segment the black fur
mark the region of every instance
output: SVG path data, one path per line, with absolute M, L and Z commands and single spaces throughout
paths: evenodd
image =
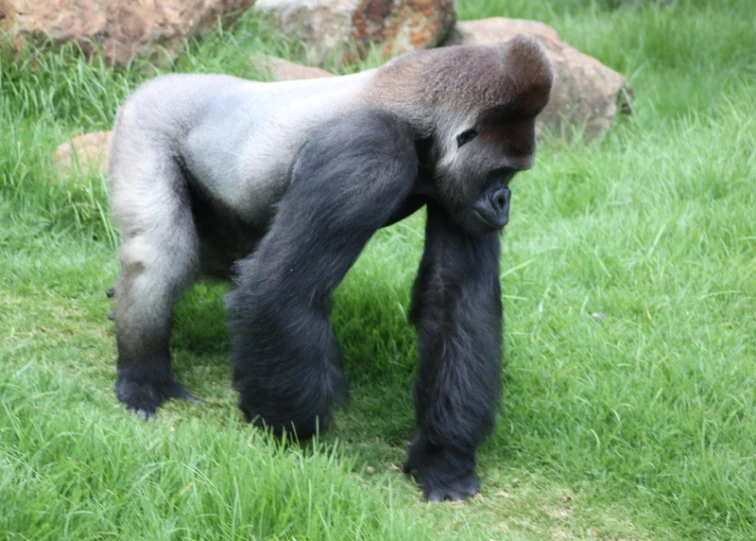
M 254 253 L 237 265 L 236 289 L 228 297 L 233 344 L 232 358 L 234 387 L 240 392 L 240 406 L 248 420 L 268 425 L 278 433 L 285 428 L 294 428 L 299 437 L 310 437 L 319 428 L 325 428 L 331 417 L 331 407 L 346 385 L 340 369 L 340 350 L 328 320 L 331 294 L 375 231 L 391 220 L 405 202 L 417 176 L 418 166 L 410 127 L 387 114 L 374 111 L 361 111 L 329 123 L 319 130 L 301 150 L 293 171 L 291 187 L 280 203 L 270 229 Z
M 499 273 L 500 243 L 498 233 L 471 235 L 452 222 L 444 210 L 436 203 L 428 203 L 425 249 L 413 291 L 413 304 L 411 319 L 418 332 L 420 360 L 415 389 L 417 433 L 410 447 L 405 471 L 418 470 L 420 483 L 429 500 L 458 500 L 477 493 L 479 483 L 475 471 L 475 450 L 492 429 L 500 392 L 502 313 Z
M 373 233 L 400 212 L 418 173 L 418 163 L 411 144 L 410 127 L 378 112 L 366 112 L 328 124 L 302 150 L 294 170 L 292 187 L 280 204 L 271 228 L 253 255 L 239 263 L 236 290 L 228 296 L 233 340 L 234 387 L 240 392 L 240 405 L 248 420 L 272 427 L 276 433 L 291 427 L 303 438 L 328 425 L 332 406 L 346 386 L 339 365 L 340 351 L 328 321 L 331 294 Z M 501 306 L 499 282 L 499 234 L 471 235 L 455 224 L 441 206 L 429 202 L 425 251 L 413 292 L 412 320 L 419 335 L 420 362 L 415 391 L 418 432 L 410 448 L 405 471 L 418 470 L 420 484 L 430 500 L 459 500 L 476 493 L 479 485 L 475 470 L 475 450 L 492 428 L 499 395 L 501 344 Z

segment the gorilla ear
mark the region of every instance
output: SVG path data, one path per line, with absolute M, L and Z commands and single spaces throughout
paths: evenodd
M 514 95 L 510 107 L 524 116 L 531 117 L 535 116 L 545 107 L 548 102 L 553 82 L 553 75 L 551 65 L 543 49 L 534 38 L 523 35 L 518 35 L 506 43 L 505 50 L 507 65 L 507 69 L 514 87 Z

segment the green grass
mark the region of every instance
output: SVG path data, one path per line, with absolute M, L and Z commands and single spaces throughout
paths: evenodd
M 482 495 L 462 504 L 425 504 L 411 481 L 397 471 L 413 428 L 411 385 L 415 354 L 414 336 L 406 321 L 410 288 L 422 247 L 422 215 L 378 233 L 337 292 L 332 320 L 343 345 L 352 398 L 337 414 L 335 427 L 314 446 L 282 446 L 243 423 L 231 391 L 221 285 L 200 284 L 178 305 L 173 343 L 177 375 L 206 402 L 199 406 L 170 402 L 155 422 L 143 423 L 125 413 L 113 395 L 115 347 L 105 291 L 116 278 L 115 234 L 108 218 L 103 177 L 76 173 L 60 182 L 48 158 L 57 145 L 73 135 L 109 128 L 119 102 L 140 82 L 161 71 L 221 71 L 252 78 L 267 77 L 248 57 L 266 52 L 295 59 L 302 49 L 246 16 L 233 31 L 219 31 L 190 47 L 175 64 L 158 70 L 138 62 L 119 72 L 82 59 L 73 49 L 25 52 L 20 64 L 0 59 L 0 503 L 0 539 L 256 539 L 268 539 L 749 540 L 756 538 L 756 103 L 756 6 L 748 0 L 679 0 L 675 6 L 612 7 L 616 2 L 512 0 L 504 12 L 496 0 L 460 4 L 462 19 L 499 15 L 536 18 L 553 25 L 564 39 L 630 77 L 636 92 L 635 114 L 592 145 L 545 140 L 534 169 L 518 178 L 502 256 L 506 359 L 504 395 L 497 430 L 479 453 Z

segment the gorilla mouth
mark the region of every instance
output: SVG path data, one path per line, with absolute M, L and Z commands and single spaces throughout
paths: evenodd
M 503 222 L 503 223 L 497 219 L 493 217 L 488 215 L 477 208 L 473 208 L 474 218 L 486 233 L 495 232 L 493 231 L 503 230 L 505 225 L 506 225 L 507 221 Z

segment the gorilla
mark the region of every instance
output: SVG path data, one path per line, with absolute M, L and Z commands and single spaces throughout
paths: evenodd
M 535 40 L 520 36 L 500 45 L 451 47 L 406 54 L 379 68 L 352 75 L 315 80 L 263 83 L 221 75 L 164 75 L 144 84 L 119 108 L 112 141 L 109 179 L 112 213 L 123 238 L 119 253 L 121 272 L 115 286 L 115 322 L 118 353 L 116 395 L 127 409 L 149 419 L 168 398 L 196 400 L 172 375 L 169 348 L 173 304 L 198 277 L 233 278 L 234 289 L 226 297 L 231 335 L 233 381 L 245 419 L 275 431 L 292 430 L 303 439 L 328 426 L 333 405 L 345 391 L 345 379 L 340 368 L 340 349 L 328 319 L 332 293 L 374 232 L 426 207 L 425 247 L 413 289 L 410 319 L 418 334 L 419 361 L 414 390 L 416 433 L 409 447 L 404 472 L 414 472 L 427 500 L 460 500 L 477 493 L 476 449 L 493 428 L 500 390 L 502 346 L 502 308 L 499 279 L 500 231 L 508 222 L 513 175 L 532 166 L 535 148 L 535 118 L 547 103 L 552 83 L 551 66 Z

